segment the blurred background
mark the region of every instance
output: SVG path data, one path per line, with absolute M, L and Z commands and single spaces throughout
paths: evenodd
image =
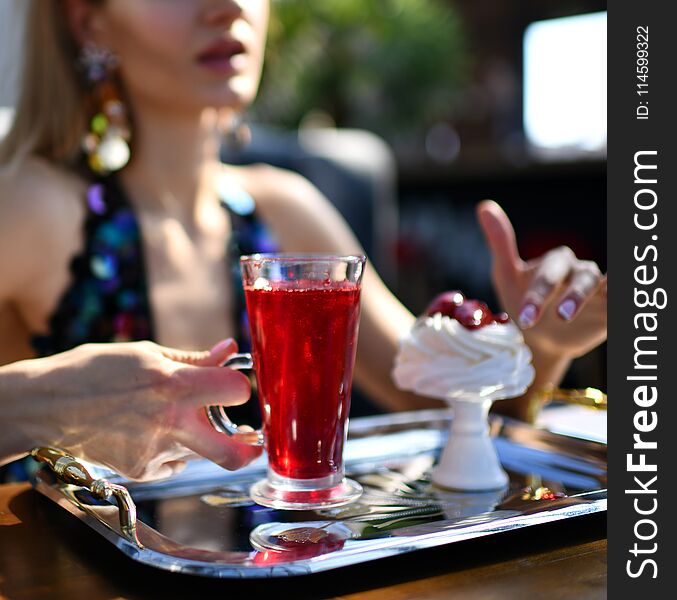
M 560 244 L 570 245 L 579 257 L 596 261 L 606 271 L 606 3 L 596 0 L 523 0 L 516 2 L 478 0 L 273 0 L 267 61 L 259 100 L 243 118 L 252 130 L 251 141 L 243 146 L 235 136 L 223 149 L 224 160 L 242 163 L 263 161 L 300 171 L 318 185 L 345 215 L 388 284 L 412 311 L 419 313 L 436 293 L 455 288 L 498 308 L 491 288 L 489 255 L 473 213 L 479 199 L 494 198 L 505 208 L 517 231 L 522 257 L 531 259 Z M 0 136 L 10 121 L 20 69 L 21 14 L 25 1 L 0 0 L 0 123 Z M 604 347 L 575 363 L 564 385 L 606 387 Z

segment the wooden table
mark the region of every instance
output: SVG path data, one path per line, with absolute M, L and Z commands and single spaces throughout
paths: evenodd
M 125 556 L 82 523 L 24 484 L 0 485 L 0 598 L 15 600 L 56 599 L 65 598 L 81 600 L 168 598 L 204 599 L 213 598 L 274 598 L 278 600 L 312 598 L 339 598 L 355 600 L 431 600 L 457 598 L 464 600 L 548 599 L 606 599 L 606 517 L 604 513 L 413 553 L 327 573 L 288 579 L 261 581 L 217 580 L 174 574 L 138 564 Z

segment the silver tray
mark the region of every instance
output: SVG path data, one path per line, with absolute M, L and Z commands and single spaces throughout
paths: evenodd
M 99 500 L 82 487 L 58 482 L 50 470 L 38 472 L 36 488 L 96 531 L 133 560 L 165 570 L 218 578 L 263 578 L 310 574 L 413 551 L 585 515 L 606 510 L 607 448 L 605 443 L 558 434 L 506 419 L 494 418 L 491 423 L 495 445 L 503 465 L 510 475 L 510 489 L 491 493 L 460 493 L 436 489 L 430 484 L 429 473 L 445 441 L 451 416 L 446 410 L 428 410 L 351 420 L 349 440 L 345 452 L 347 474 L 361 482 L 366 492 L 358 502 L 344 507 L 318 511 L 280 511 L 257 506 L 246 496 L 249 485 L 266 474 L 264 457 L 238 472 L 228 472 L 207 461 L 194 461 L 179 475 L 160 482 L 144 483 L 132 482 L 105 471 L 88 466 L 96 477 L 106 476 L 111 483 L 126 486 L 136 506 L 136 541 L 122 531 L 116 503 Z

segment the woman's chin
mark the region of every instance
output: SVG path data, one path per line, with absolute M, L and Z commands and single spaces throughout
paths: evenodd
M 251 104 L 255 97 L 256 89 L 252 89 L 252 85 L 244 85 L 240 84 L 236 81 L 231 80 L 215 88 L 201 90 L 195 97 L 196 103 L 203 108 L 207 108 L 230 109 L 234 111 L 241 111 L 247 108 Z

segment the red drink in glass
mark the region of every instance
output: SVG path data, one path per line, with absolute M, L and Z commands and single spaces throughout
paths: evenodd
M 209 406 L 206 410 L 208 419 L 217 430 L 245 444 L 260 446 L 265 444 L 268 454 L 268 477 L 254 483 L 249 490 L 250 497 L 259 504 L 277 509 L 308 510 L 340 506 L 357 500 L 363 492 L 360 484 L 344 476 L 343 451 L 347 433 L 352 377 L 357 343 L 361 282 L 366 259 L 362 256 L 258 254 L 240 257 L 240 261 L 253 347 L 253 356 L 247 353 L 231 355 L 221 366 L 237 369 L 256 369 L 264 431 L 243 431 L 228 418 L 223 406 Z
M 322 281 L 272 282 L 264 288 L 245 286 L 245 292 L 252 336 L 253 351 L 270 469 L 283 478 L 302 479 L 324 478 L 342 472 L 342 461 L 358 332 L 360 289 L 358 283 Z

